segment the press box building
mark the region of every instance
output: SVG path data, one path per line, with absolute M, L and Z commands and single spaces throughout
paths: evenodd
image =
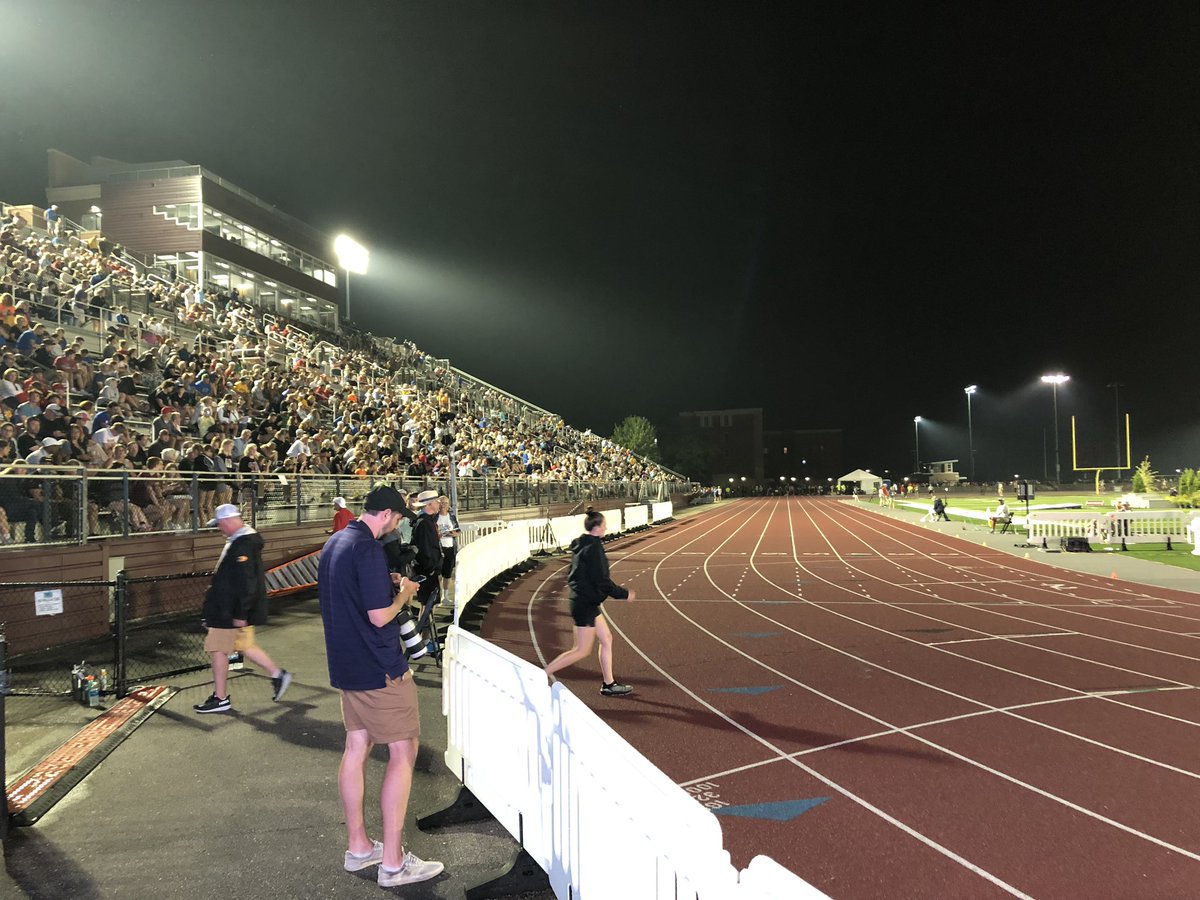
M 207 287 L 237 290 L 242 298 L 263 309 L 330 329 L 337 328 L 340 302 L 339 274 L 334 263 L 331 238 L 199 165 L 178 161 L 133 164 L 97 156 L 87 163 L 54 149 L 48 151 L 47 203 L 57 204 L 66 218 L 102 229 L 105 236 L 148 262 L 174 269 L 178 276 Z

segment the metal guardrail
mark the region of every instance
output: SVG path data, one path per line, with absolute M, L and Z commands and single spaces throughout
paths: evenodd
M 81 544 L 90 539 L 146 533 L 199 532 L 214 515 L 217 504 L 232 502 L 241 505 L 245 519 L 255 527 L 332 522 L 334 497 L 345 497 L 351 510 L 357 511 L 370 488 L 384 482 L 410 494 L 432 488 L 449 495 L 447 479 L 295 474 L 260 474 L 127 470 L 88 470 L 75 466 L 14 466 L 0 474 L 0 505 L 9 533 L 6 547 L 45 544 Z M 690 486 L 673 482 L 598 482 L 542 481 L 523 478 L 495 478 L 484 475 L 457 479 L 458 513 L 566 503 L 581 504 L 610 499 L 661 500 Z

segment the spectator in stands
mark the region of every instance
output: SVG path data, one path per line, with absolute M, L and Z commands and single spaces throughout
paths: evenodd
M 16 368 L 10 367 L 4 371 L 3 377 L 0 381 L 0 403 L 15 411 L 26 396 L 25 391 L 19 380 L 19 373 Z
M 43 436 L 41 433 L 42 419 L 34 417 L 26 420 L 24 424 L 24 431 L 16 437 L 18 454 L 22 457 L 28 456 L 41 442 Z
M 10 529 L 13 524 L 24 524 L 24 543 L 34 543 L 36 539 L 36 526 L 42 513 L 41 488 L 36 480 L 29 477 L 29 468 L 22 462 L 17 462 L 13 465 L 0 471 L 0 508 L 4 511 L 6 524 L 10 539 L 15 540 L 15 536 Z

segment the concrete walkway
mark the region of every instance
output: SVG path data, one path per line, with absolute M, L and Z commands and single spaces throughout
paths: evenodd
M 285 898 L 382 896 L 373 868 L 353 875 L 342 870 L 345 837 L 335 777 L 344 740 L 338 692 L 329 687 L 320 619 L 315 598 L 290 605 L 259 632 L 262 646 L 297 678 L 282 702 L 272 702 L 269 678 L 249 671 L 231 680 L 234 714 L 198 716 L 190 708 L 212 692 L 208 671 L 162 681 L 182 689 L 33 827 L 12 829 L 5 847 L 0 897 L 61 898 Z M 406 898 L 460 898 L 468 886 L 495 873 L 515 852 L 515 843 L 494 820 L 427 834 L 415 829 L 414 818 L 445 807 L 457 794 L 459 783 L 442 761 L 447 733 L 440 706 L 441 674 L 432 662 L 415 665 L 423 732 L 406 832 L 406 845 L 421 857 L 443 860 L 447 871 L 431 882 L 390 891 Z M 7 700 L 9 781 L 87 723 L 94 713 L 65 699 L 12 697 Z M 387 748 L 376 748 L 368 773 L 366 814 L 369 832 L 380 837 L 378 795 Z

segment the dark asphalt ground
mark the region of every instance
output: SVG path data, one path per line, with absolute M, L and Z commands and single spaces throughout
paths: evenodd
M 229 715 L 196 716 L 190 708 L 211 693 L 210 673 L 198 672 L 162 681 L 181 689 L 33 827 L 12 829 L 5 847 L 0 897 L 75 900 L 95 898 L 297 898 L 382 896 L 373 868 L 353 875 L 342 870 L 345 834 L 335 778 L 344 739 L 338 693 L 328 685 L 320 616 L 315 599 L 292 604 L 259 632 L 260 644 L 297 678 L 281 703 L 272 702 L 270 681 L 250 666 L 229 685 L 236 712 Z M 416 665 L 423 733 L 409 809 L 406 845 L 420 856 L 444 861 L 447 870 L 434 881 L 389 891 L 413 900 L 463 897 L 467 887 L 498 872 L 515 854 L 516 844 L 494 820 L 427 833 L 416 830 L 415 818 L 445 807 L 456 797 L 460 783 L 442 761 L 447 734 L 440 703 L 441 671 L 430 663 Z M 9 697 L 6 710 L 8 783 L 86 724 L 94 713 L 65 699 Z M 387 748 L 376 748 L 368 773 L 366 815 L 373 836 L 379 836 L 378 794 Z M 553 897 L 548 890 L 527 897 Z

